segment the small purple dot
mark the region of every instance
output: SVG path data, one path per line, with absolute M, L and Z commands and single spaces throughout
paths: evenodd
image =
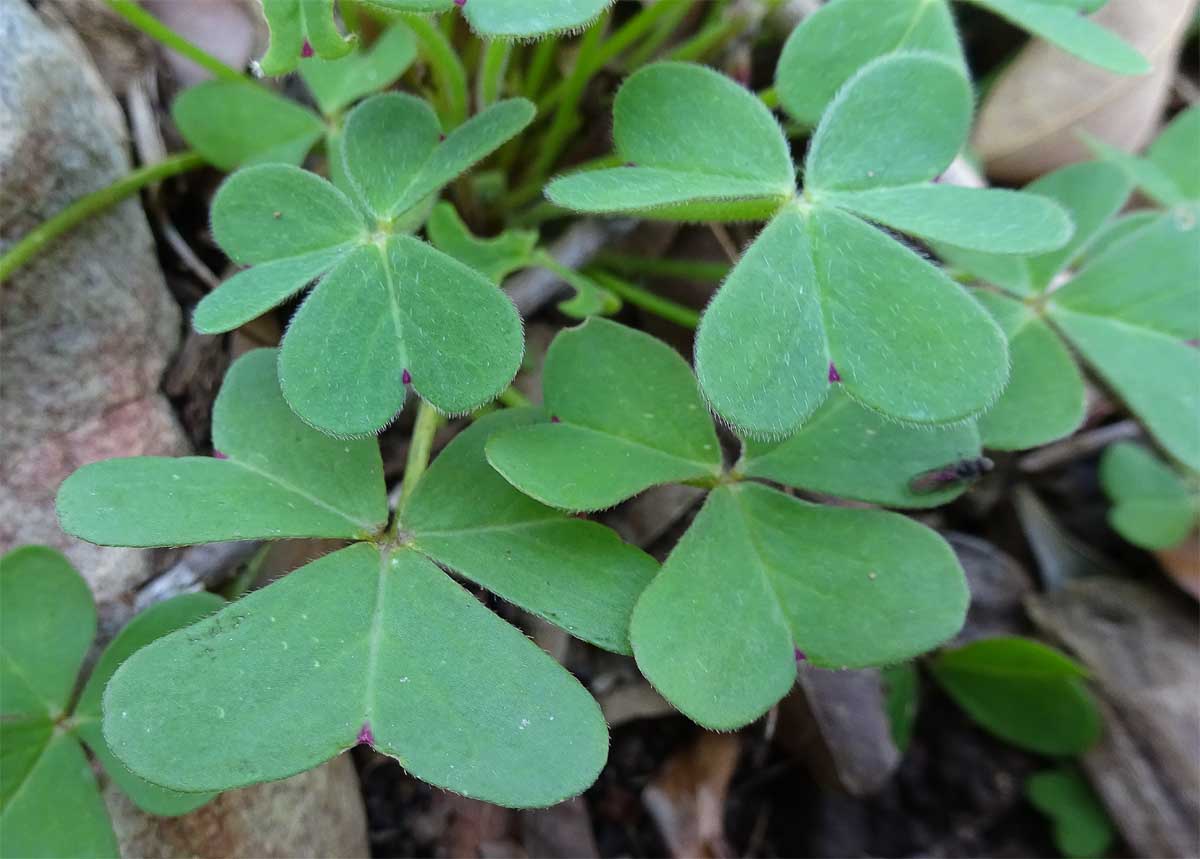
M 402 371 L 402 384 L 406 385 L 410 385 L 412 382 L 412 377 L 407 368 Z
M 357 738 L 357 743 L 373 746 L 374 744 L 374 737 L 369 723 L 365 722 L 359 732 Z
M 309 42 L 305 40 L 302 47 L 301 54 L 302 58 L 311 58 L 314 54 L 313 48 Z
M 224 460 L 229 459 L 223 452 L 214 449 L 213 455 L 215 459 Z
M 460 7 L 460 8 L 465 6 L 467 1 L 468 0 L 454 0 L 455 5 Z
M 561 422 L 559 417 L 557 416 L 551 416 L 551 423 L 559 423 Z
M 625 168 L 626 167 L 636 167 L 636 163 L 632 161 L 629 161 L 624 163 Z
M 804 652 L 797 648 L 794 651 L 795 660 L 797 664 L 806 661 L 807 658 Z
M 828 381 L 831 383 L 841 383 L 841 377 L 833 363 L 830 363 L 828 373 Z
M 442 134 L 439 134 L 439 142 L 443 142 L 446 140 L 446 136 L 444 133 L 440 133 Z

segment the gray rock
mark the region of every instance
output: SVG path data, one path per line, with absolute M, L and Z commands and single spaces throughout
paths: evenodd
M 1198 656 L 1200 633 L 1195 604 L 1160 583 L 1149 584 L 1124 578 L 1099 576 L 1073 581 L 1060 590 L 1027 600 L 1031 617 L 1042 632 L 1079 658 L 1090 670 L 1104 716 L 1104 733 L 1099 744 L 1085 755 L 1084 766 L 1119 829 L 1137 856 L 1200 857 L 1200 660 Z
M 52 501 L 61 481 L 83 463 L 115 456 L 184 453 L 185 444 L 167 402 L 158 393 L 159 378 L 179 338 L 180 314 L 158 267 L 152 237 L 139 202 L 135 197 L 87 221 L 12 276 L 0 290 L 4 330 L 0 356 L 0 552 L 25 543 L 45 543 L 64 550 L 88 580 L 102 607 L 120 599 L 150 574 L 153 552 L 95 547 L 67 537 L 59 529 Z M 130 169 L 122 114 L 75 35 L 67 28 L 38 15 L 22 0 L 0 0 L 0 169 L 5 190 L 0 196 L 0 251 L 80 197 L 110 184 Z

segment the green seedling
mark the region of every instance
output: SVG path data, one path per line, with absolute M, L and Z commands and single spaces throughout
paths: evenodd
M 1039 772 L 1030 777 L 1025 783 L 1025 793 L 1031 804 L 1045 815 L 1053 823 L 1053 836 L 1056 845 L 1063 855 L 1075 859 L 1098 859 L 1106 854 L 1114 841 L 1114 830 L 1106 811 L 1091 786 L 1075 765 L 1065 765 L 1060 767 Z
M 227 608 L 136 653 L 112 678 L 104 697 L 104 736 L 117 756 L 138 776 L 179 791 L 217 791 L 293 775 L 362 742 L 398 759 L 412 775 L 458 793 L 508 806 L 546 806 L 581 791 L 595 779 L 606 757 L 608 732 L 597 705 L 578 682 L 518 630 L 501 620 L 439 567 L 445 567 L 600 648 L 629 653 L 627 630 L 634 601 L 657 569 L 653 560 L 597 524 L 568 517 L 519 494 L 487 465 L 482 448 L 490 434 L 537 421 L 530 409 L 493 413 L 458 435 L 416 482 L 390 526 L 380 455 L 375 440 L 339 440 L 310 429 L 289 410 L 277 383 L 275 350 L 258 350 L 239 359 L 227 376 L 213 411 L 215 457 L 117 459 L 86 466 L 66 480 L 58 494 L 59 519 L 67 532 L 103 545 L 164 546 L 227 540 L 319 537 L 351 541 L 347 546 L 234 603 Z
M 863 66 L 881 56 L 904 51 L 931 52 L 965 69 L 965 63 L 949 0 L 833 0 L 806 18 L 791 34 L 784 47 L 777 69 L 776 89 L 781 104 L 794 119 L 804 125 L 815 126 L 839 89 Z M 1140 75 L 1151 70 L 1146 59 L 1122 39 L 1084 16 L 1105 5 L 1106 0 L 967 0 L 1094 65 L 1122 75 Z
M 859 667 L 900 661 L 936 646 L 961 628 L 967 601 L 966 585 L 955 555 L 936 533 L 896 513 L 814 505 L 767 486 L 762 480 L 896 506 L 932 506 L 963 492 L 961 484 L 921 496 L 910 490 L 910 478 L 936 465 L 979 452 L 974 427 L 915 428 L 883 420 L 839 392 L 801 432 L 777 444 L 750 443 L 733 471 L 723 469 L 721 446 L 692 374 L 679 354 L 650 336 L 595 317 L 557 337 L 546 356 L 543 379 L 546 421 L 496 434 L 487 444 L 488 461 L 515 486 L 541 502 L 569 511 L 606 508 L 659 483 L 688 482 L 712 489 L 698 515 L 636 605 L 631 626 L 632 647 L 641 671 L 681 711 L 705 727 L 731 730 L 765 713 L 793 685 L 798 657 L 822 667 Z
M 344 437 L 373 433 L 387 425 L 401 411 L 409 387 L 444 413 L 463 414 L 493 399 L 511 382 L 524 353 L 521 321 L 511 301 L 486 277 L 407 233 L 420 226 L 441 187 L 513 136 L 533 118 L 533 105 L 520 98 L 497 103 L 445 136 L 427 103 L 405 94 L 387 93 L 365 100 L 347 116 L 340 152 L 349 195 L 318 176 L 289 165 L 261 165 L 240 170 L 223 184 L 212 205 L 213 236 L 233 260 L 251 267 L 235 275 L 197 305 L 192 324 L 201 334 L 235 330 L 319 279 L 319 283 L 293 318 L 280 352 L 279 375 L 284 397 L 304 420 L 326 432 Z
M 996 737 L 1033 752 L 1053 756 L 1079 756 L 1097 741 L 1102 727 L 1099 711 L 1085 684 L 1087 670 L 1060 652 L 1030 639 L 1010 637 L 984 639 L 956 648 L 943 650 L 928 663 L 934 679 L 973 720 Z
M 99 789 L 81 743 L 89 748 L 106 773 L 142 811 L 161 816 L 174 816 L 194 810 L 212 798 L 212 794 L 171 792 L 134 775 L 115 757 L 101 733 L 101 694 L 112 675 L 134 652 L 158 638 L 217 611 L 225 602 L 212 594 L 188 594 L 163 602 L 137 615 L 106 648 L 77 695 L 80 670 L 96 631 L 96 609 L 86 583 L 62 555 L 49 548 L 32 546 L 14 550 L 0 558 L 0 731 L 4 748 L 0 784 L 0 855 L 7 857 L 50 856 L 117 857 L 117 843 Z
M 1186 342 L 1200 336 L 1200 201 L 1183 202 L 1166 212 L 1140 212 L 1113 219 L 1128 197 L 1131 181 L 1116 165 L 1101 162 L 1070 165 L 1033 182 L 1026 190 L 1058 201 L 1073 215 L 1077 230 L 1071 242 L 1055 252 L 1031 257 L 999 257 L 943 246 L 938 249 L 948 263 L 988 287 L 974 293 L 1005 330 L 1012 359 L 1011 382 L 999 400 L 979 421 L 985 446 L 997 449 L 1021 449 L 1043 444 L 1074 432 L 1084 418 L 1084 383 L 1075 355 L 1120 398 L 1171 456 L 1193 469 L 1200 469 L 1200 390 L 1194 382 L 1200 375 L 1200 352 Z
M 184 139 L 209 162 L 226 171 L 253 164 L 278 162 L 300 165 L 316 143 L 323 139 L 333 165 L 337 163 L 343 112 L 362 97 L 389 87 L 410 67 L 418 52 L 412 31 L 402 23 L 392 24 L 367 51 L 357 49 L 337 61 L 314 57 L 300 60 L 300 75 L 320 110 L 319 114 L 253 82 L 221 80 L 208 82 L 187 89 L 176 98 L 171 107 L 172 116 Z
M 528 38 L 581 29 L 593 22 L 614 0 L 431 0 L 369 0 L 369 6 L 388 12 L 406 12 L 420 14 L 441 13 L 457 9 L 476 33 L 483 37 L 503 39 Z M 259 64 L 263 75 L 280 75 L 294 70 L 302 58 L 314 56 L 333 61 L 345 55 L 353 48 L 354 36 L 342 36 L 335 17 L 335 0 L 263 0 L 263 9 L 270 28 L 270 46 Z
M 1194 474 L 1190 478 L 1179 474 L 1142 446 L 1130 443 L 1120 443 L 1107 448 L 1101 461 L 1100 476 L 1103 489 L 1113 505 L 1108 517 L 1113 529 L 1129 542 L 1148 550 L 1167 549 L 1178 545 L 1200 526 L 1200 480 Z
M 556 179 L 545 192 L 552 202 L 577 211 L 629 213 L 652 218 L 695 220 L 771 219 L 731 273 L 701 319 L 696 342 L 696 373 L 711 407 L 741 433 L 776 438 L 796 430 L 828 398 L 835 374 L 842 390 L 870 408 L 901 421 L 934 424 L 964 420 L 985 411 L 1001 393 L 1008 378 L 1008 355 L 1002 331 L 971 297 L 928 261 L 868 222 L 875 222 L 923 239 L 1007 254 L 1051 251 L 1066 244 L 1072 232 L 1071 221 L 1057 204 L 1035 195 L 929 184 L 953 159 L 965 141 L 972 114 L 971 87 L 958 66 L 929 54 L 898 54 L 874 61 L 854 75 L 827 109 L 808 149 L 803 193 L 797 193 L 787 139 L 761 102 L 730 80 L 704 67 L 677 63 L 654 64 L 629 77 L 614 104 L 614 141 L 622 167 L 588 171 Z

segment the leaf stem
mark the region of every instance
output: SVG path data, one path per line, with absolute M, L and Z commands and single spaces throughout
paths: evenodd
M 171 176 L 204 166 L 205 160 L 195 151 L 185 151 L 153 164 L 138 168 L 110 185 L 77 200 L 58 213 L 29 232 L 0 258 L 0 282 L 4 282 L 14 272 L 38 254 L 51 242 L 89 217 L 106 209 L 144 187 Z
M 218 79 L 234 81 L 247 80 L 246 76 L 242 74 L 188 40 L 143 9 L 133 0 L 107 0 L 108 5 L 137 29 L 164 45 L 209 71 Z
M 706 27 L 670 52 L 667 57 L 668 60 L 681 62 L 698 61 L 733 37 L 746 26 L 747 20 L 743 15 L 735 15 L 715 22 Z
M 467 74 L 452 44 L 441 30 L 427 18 L 416 14 L 403 15 L 404 20 L 412 30 L 418 41 L 421 51 L 431 68 L 437 87 L 440 104 L 439 115 L 446 130 L 451 130 L 464 122 L 468 114 L 468 97 Z
M 589 270 L 586 274 L 599 284 L 628 302 L 671 322 L 686 328 L 695 329 L 700 321 L 700 312 L 665 298 L 608 273 L 601 271 Z
M 398 532 L 400 518 L 405 505 L 415 489 L 428 466 L 437 429 L 441 423 L 443 417 L 430 405 L 421 398 L 418 406 L 418 410 L 409 446 L 396 517 L 392 525 L 390 537 Z
M 510 386 L 498 396 L 497 400 L 507 407 L 512 408 L 519 408 L 531 406 L 533 404 L 527 397 L 514 387 Z
M 729 274 L 730 268 L 729 263 L 699 261 L 664 258 L 660 259 L 610 251 L 602 251 L 595 257 L 595 263 L 600 267 L 613 270 L 619 274 L 647 275 L 712 283 L 719 283 Z
M 478 69 L 475 94 L 477 110 L 481 111 L 497 101 L 502 89 L 509 62 L 513 42 L 499 40 L 495 40 L 488 43 Z

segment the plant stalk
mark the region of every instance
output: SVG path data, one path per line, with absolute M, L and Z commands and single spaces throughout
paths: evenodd
M 441 29 L 427 18 L 414 14 L 402 16 L 404 20 L 412 30 L 418 41 L 422 55 L 430 65 L 437 88 L 440 105 L 439 116 L 446 130 L 451 130 L 464 122 L 468 114 L 468 95 L 467 74 L 453 46 Z
M 189 59 L 212 73 L 218 80 L 243 81 L 248 78 L 179 34 L 140 7 L 134 0 L 107 0 L 108 5 L 136 28 L 170 49 Z
M 497 40 L 488 43 L 478 70 L 475 93 L 477 109 L 481 111 L 497 101 L 500 96 L 508 66 L 513 42 Z
M 418 410 L 409 446 L 397 512 L 390 531 L 390 536 L 395 536 L 398 531 L 401 514 L 429 464 L 436 432 L 442 421 L 442 416 L 423 399 L 419 401 Z
M 77 200 L 45 222 L 36 227 L 0 257 L 0 284 L 18 269 L 38 254 L 51 242 L 89 217 L 106 209 L 141 189 L 169 177 L 204 166 L 205 160 L 195 151 L 187 151 L 169 157 L 157 163 L 138 168 L 112 184 Z
M 599 284 L 629 303 L 639 307 L 664 319 L 686 328 L 694 329 L 699 325 L 700 313 L 688 307 L 657 295 L 650 291 L 603 271 L 588 270 L 587 275 Z

